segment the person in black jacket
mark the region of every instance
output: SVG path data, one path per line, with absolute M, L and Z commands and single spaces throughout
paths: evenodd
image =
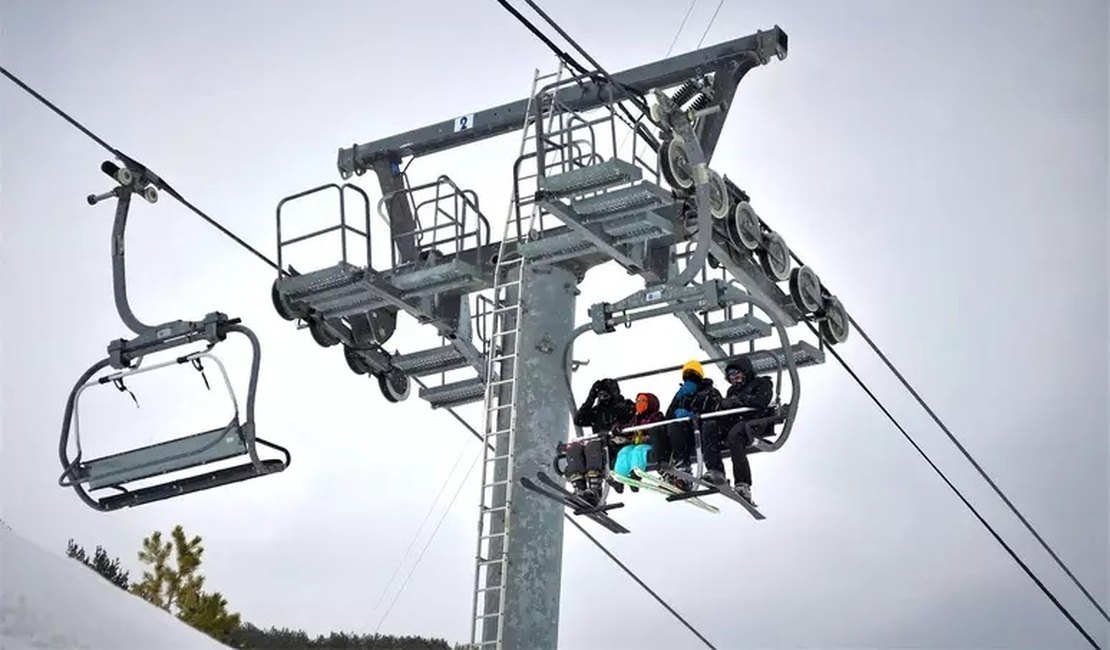
M 685 364 L 682 369 L 682 384 L 672 400 L 665 414 L 665 419 L 682 418 L 711 412 L 718 409 L 721 396 L 719 392 L 713 385 L 712 380 L 704 377 L 704 371 L 700 363 L 694 360 Z M 689 420 L 650 430 L 653 456 L 665 475 L 667 465 L 688 473 L 690 469 L 690 459 L 693 448 L 693 428 Z M 672 478 L 674 484 L 683 490 L 691 488 L 684 481 Z
M 746 426 L 749 420 L 766 416 L 773 397 L 773 384 L 770 378 L 760 376 L 755 373 L 750 359 L 743 357 L 726 365 L 725 374 L 730 386 L 720 404 L 720 410 L 750 407 L 757 409 L 751 412 L 707 420 L 702 423 L 702 450 L 707 470 L 703 477 L 706 482 L 724 484 L 726 480 L 721 452 L 722 442 L 727 442 L 731 455 L 736 491 L 750 502 L 752 477 L 746 451 L 754 436 L 763 435 L 766 425 Z
M 631 420 L 635 413 L 635 403 L 621 395 L 619 385 L 615 380 L 606 378 L 594 383 L 585 401 L 575 414 L 574 423 L 578 426 L 591 428 L 597 437 L 584 442 L 575 440 L 565 444 L 566 465 L 565 476 L 574 486 L 577 494 L 592 505 L 599 504 L 602 491 L 602 479 L 605 474 L 605 447 L 609 442 L 612 432 Z M 616 451 L 609 455 L 615 460 Z

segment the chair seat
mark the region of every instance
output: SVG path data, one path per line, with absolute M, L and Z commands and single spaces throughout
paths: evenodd
M 83 462 L 81 476 L 83 482 L 88 482 L 90 489 L 110 487 L 230 458 L 248 453 L 239 422 L 234 421 L 228 425 L 193 435 Z

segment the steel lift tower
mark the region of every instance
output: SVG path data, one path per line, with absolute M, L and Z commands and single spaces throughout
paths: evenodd
M 338 151 L 339 183 L 328 183 L 282 199 L 276 209 L 278 274 L 271 291 L 277 313 L 307 329 L 321 347 L 341 346 L 349 369 L 373 377 L 389 402 L 402 401 L 418 379 L 420 397 L 437 409 L 479 405 L 483 447 L 471 641 L 474 648 L 546 650 L 557 647 L 564 504 L 542 495 L 565 495 L 563 484 L 552 480 L 541 490 L 527 480 L 543 474 L 567 436 L 574 404 L 571 383 L 573 341 L 585 333 L 605 335 L 643 319 L 674 315 L 713 360 L 745 354 L 758 372 L 790 376 L 791 399 L 773 402 L 772 431 L 754 442 L 750 452 L 777 451 L 788 438 L 799 403 L 798 368 L 824 362 L 824 345 L 842 342 L 848 334 L 848 314 L 809 267 L 794 268 L 785 240 L 755 213 L 745 192 L 709 166 L 740 82 L 749 71 L 787 55 L 787 34 L 776 28 L 610 75 L 601 70 L 537 73 L 527 98 Z M 257 339 L 236 320 L 215 311 L 201 320 L 146 325 L 132 315 L 125 296 L 123 234 L 132 193 L 155 202 L 162 180 L 128 160 L 123 169 L 107 162 L 103 169 L 119 186 L 88 201 L 118 200 L 113 245 L 117 308 L 136 338 L 112 342 L 108 356 L 79 379 L 68 401 L 59 456 L 65 473 L 59 480 L 101 511 L 128 507 L 279 472 L 289 465 L 289 452 L 254 435 L 253 407 L 258 365 Z M 125 391 L 124 378 L 158 366 L 139 367 L 144 354 L 203 341 L 209 348 L 162 365 L 220 363 L 207 352 L 231 332 L 249 337 L 255 353 L 244 418 L 237 407 L 229 424 L 164 443 L 88 461 L 82 456 L 77 402 L 85 389 L 110 383 Z M 506 219 L 491 226 L 476 193 L 443 174 L 422 172 L 415 159 L 520 131 L 518 155 L 511 161 L 512 195 Z M 590 268 L 613 262 L 644 281 L 644 290 L 589 306 L 589 322 L 576 326 L 574 318 L 579 283 Z M 300 271 L 285 263 L 289 247 L 326 236 L 340 239 L 339 261 L 323 268 Z M 338 196 L 338 224 L 301 233 L 289 204 L 328 193 Z M 402 313 L 434 331 L 439 344 L 413 351 L 386 350 Z M 616 533 L 629 532 L 607 514 L 619 503 L 571 509 Z M 818 325 L 817 343 L 789 340 L 788 329 L 807 320 Z M 382 194 L 377 204 L 351 178 L 373 171 Z M 261 459 L 255 443 L 283 453 L 284 459 Z M 245 457 L 241 465 L 213 471 L 209 464 Z M 199 475 L 165 480 L 167 474 L 200 468 Z M 78 455 L 67 455 L 71 421 Z M 153 479 L 159 484 L 130 490 L 126 484 Z M 119 371 L 98 380 L 91 377 L 108 366 Z M 118 492 L 98 499 L 88 493 L 103 488 Z
M 807 318 L 819 321 L 824 339 L 837 343 L 847 335 L 846 313 L 808 267 L 792 271 L 788 246 L 753 212 L 747 194 L 708 167 L 740 81 L 752 69 L 787 55 L 787 35 L 779 27 L 614 74 L 537 73 L 529 97 L 339 151 L 338 168 L 344 180 L 284 199 L 278 209 L 279 265 L 285 246 L 336 230 L 344 236 L 344 258 L 332 267 L 280 276 L 273 285 L 274 306 L 286 319 L 299 320 L 322 346 L 342 344 L 350 369 L 376 377 L 385 396 L 395 402 L 408 396 L 411 377 L 437 377 L 418 394 L 435 408 L 452 408 L 481 401 L 484 444 L 472 624 L 473 647 L 554 649 L 557 641 L 564 508 L 519 488 L 518 480 L 550 467 L 552 455 L 569 430 L 569 351 L 577 333 L 611 333 L 617 323 L 673 313 L 711 358 L 727 357 L 736 345 L 781 332 Z M 492 229 L 476 195 L 442 174 L 417 183 L 409 170 L 414 159 L 520 130 L 520 153 L 512 165 L 513 199 L 502 228 Z M 327 189 L 359 199 L 362 229 L 348 223 L 345 206 L 337 226 L 286 240 L 281 208 L 289 201 Z M 575 330 L 576 287 L 588 269 L 613 261 L 644 280 L 645 290 L 616 302 L 591 306 L 591 324 Z M 822 347 L 780 338 L 780 345 L 755 356 L 757 372 L 789 370 L 796 385 L 796 368 L 823 362 Z M 390 260 L 378 268 L 371 256 L 371 205 L 364 192 L 348 180 L 372 170 L 383 193 L 377 209 L 389 226 Z M 442 344 L 406 354 L 385 350 L 401 311 L 436 330 Z M 347 235 L 366 238 L 366 267 L 346 261 Z M 781 407 L 786 430 L 763 450 L 771 451 L 784 441 L 797 405 L 797 385 L 791 403 Z M 628 532 L 601 512 L 588 514 L 615 532 Z M 622 158 L 620 142 L 630 140 L 630 153 Z

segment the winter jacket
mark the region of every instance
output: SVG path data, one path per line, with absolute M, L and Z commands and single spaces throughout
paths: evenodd
M 592 427 L 595 433 L 607 433 L 615 427 L 623 425 L 633 418 L 635 407 L 632 401 L 621 396 L 616 382 L 610 379 L 596 381 L 590 394 L 574 416 L 574 424 L 581 427 Z M 609 392 L 610 398 L 604 401 L 598 397 L 599 388 Z
M 767 408 L 771 403 L 773 396 L 773 384 L 770 378 L 761 376 L 748 377 L 742 384 L 734 384 L 730 386 L 725 396 L 721 401 L 720 406 L 721 410 L 738 408 L 742 407 Z
M 726 376 L 730 369 L 736 369 L 743 373 L 744 381 L 739 384 L 731 384 L 720 406 L 721 410 L 748 407 L 758 409 L 756 413 L 726 416 L 729 426 L 744 419 L 750 419 L 764 416 L 773 398 L 773 384 L 772 379 L 755 374 L 750 359 L 744 357 L 729 364 L 726 368 Z M 766 426 L 762 425 L 752 429 L 751 433 L 757 436 L 766 434 Z
M 646 410 L 642 413 L 634 413 L 631 419 L 623 426 L 628 427 L 649 424 L 664 419 L 660 409 L 660 403 L 658 397 L 652 393 L 641 393 L 637 395 L 637 400 L 641 395 L 647 398 L 648 405 Z M 650 435 L 650 430 L 646 431 L 636 431 L 626 435 L 615 436 L 613 441 L 618 444 L 640 444 L 648 439 Z
M 712 379 L 705 378 L 684 382 L 672 400 L 666 412 L 665 419 L 670 419 L 678 417 L 683 417 L 692 413 L 697 414 L 707 413 L 718 410 L 721 399 L 721 394 L 713 385 Z

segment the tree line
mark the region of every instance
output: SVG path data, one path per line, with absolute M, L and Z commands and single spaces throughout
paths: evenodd
M 113 585 L 145 600 L 171 614 L 192 627 L 231 647 L 247 650 L 453 650 L 446 640 L 411 636 L 333 632 L 327 635 L 310 636 L 302 630 L 272 627 L 264 629 L 242 620 L 239 613 L 230 611 L 227 599 L 219 592 L 206 589 L 205 578 L 200 571 L 204 549 L 201 536 L 188 537 L 182 526 L 177 525 L 166 540 L 158 530 L 143 539 L 138 558 L 145 568 L 139 581 L 131 581 L 129 572 L 123 569 L 119 558 L 110 558 L 108 552 L 98 545 L 91 556 L 71 538 L 67 544 L 67 555 L 100 575 Z

